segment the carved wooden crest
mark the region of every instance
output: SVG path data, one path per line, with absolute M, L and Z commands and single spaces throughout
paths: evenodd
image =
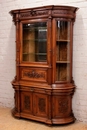
M 41 11 L 35 11 L 31 10 L 31 11 L 23 13 L 20 14 L 20 19 L 23 18 L 36 16 L 47 15 L 48 13 L 48 11 L 43 11 L 45 10 Z

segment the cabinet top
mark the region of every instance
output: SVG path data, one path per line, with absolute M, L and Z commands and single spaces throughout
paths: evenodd
M 60 5 L 58 6 L 52 5 L 48 5 L 50 6 L 44 6 L 31 8 L 21 9 L 12 10 L 11 9 L 10 14 L 13 15 L 13 21 L 15 22 L 19 20 L 25 19 L 40 18 L 45 18 L 43 17 L 48 18 L 46 17 L 50 18 L 54 17 L 61 18 L 59 17 L 64 18 L 76 19 L 75 18 L 75 14 L 78 8 L 77 7 L 69 6 L 64 6 Z
M 11 14 L 19 12 L 23 12 L 31 10 L 44 10 L 45 9 L 50 10 L 59 9 L 63 9 L 75 11 L 79 8 L 77 7 L 69 6 L 57 5 L 58 6 L 54 5 L 51 5 L 47 6 L 43 6 L 31 8 L 20 9 L 12 10 L 10 12 Z

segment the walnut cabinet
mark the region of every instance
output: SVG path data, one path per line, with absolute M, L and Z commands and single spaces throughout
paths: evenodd
M 75 120 L 72 109 L 72 97 L 74 93 L 75 87 L 74 82 L 72 78 L 72 59 L 73 37 L 73 27 L 75 19 L 77 7 L 65 6 L 56 6 L 52 5 L 50 6 L 46 6 L 34 8 L 23 9 L 13 10 L 9 12 L 13 16 L 13 20 L 15 24 L 16 28 L 16 74 L 15 78 L 12 82 L 13 87 L 15 91 L 15 95 L 14 98 L 15 102 L 15 106 L 12 112 L 15 118 L 16 117 L 21 118 L 25 118 L 46 123 L 49 124 L 65 124 L 73 122 Z

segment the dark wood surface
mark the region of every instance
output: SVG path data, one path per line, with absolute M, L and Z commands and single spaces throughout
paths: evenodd
M 13 20 L 16 26 L 16 74 L 15 78 L 12 82 L 13 87 L 15 92 L 15 107 L 12 112 L 14 116 L 14 117 L 21 118 L 25 118 L 34 120 L 48 124 L 65 124 L 73 122 L 75 120 L 72 109 L 72 97 L 74 93 L 75 87 L 75 86 L 72 79 L 72 50 L 73 42 L 72 44 L 73 38 L 73 24 L 75 20 L 75 14 L 77 9 L 76 7 L 62 6 L 56 6 L 50 5 L 52 6 L 46 6 L 34 8 L 13 10 L 9 13 L 13 16 Z M 29 58 L 28 56 L 23 58 L 22 51 L 23 49 L 23 53 L 30 50 L 28 50 L 28 45 L 26 42 L 23 46 L 22 44 L 23 36 L 23 30 L 22 25 L 28 23 L 34 23 L 38 22 L 46 22 L 47 24 L 47 61 L 33 62 L 26 62 Z M 67 31 L 65 29 L 62 35 L 60 36 L 63 41 L 59 41 L 56 37 L 57 33 L 56 28 L 56 21 L 60 21 L 61 20 L 70 22 L 70 41 L 68 41 L 70 45 L 69 61 L 67 61 L 67 52 L 66 35 Z M 69 73 L 68 77 L 68 81 L 66 77 L 67 75 L 67 69 Z M 60 50 L 58 50 L 59 48 L 59 42 L 64 43 L 60 45 Z M 25 38 L 28 37 L 28 31 L 26 36 L 26 34 L 24 34 Z M 33 48 L 31 47 L 32 52 L 32 48 L 34 51 L 34 46 Z M 34 38 L 34 35 L 31 36 Z M 34 57 L 32 57 L 33 59 L 34 61 Z M 25 59 L 24 61 L 21 59 Z

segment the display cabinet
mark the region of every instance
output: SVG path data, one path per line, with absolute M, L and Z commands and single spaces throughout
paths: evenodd
M 56 6 L 50 5 L 52 6 L 46 6 L 34 8 L 23 9 L 13 10 L 9 12 L 13 16 L 13 20 L 16 26 L 16 75 L 12 83 L 15 93 L 14 99 L 15 101 L 15 106 L 12 112 L 13 116 L 19 118 L 25 118 L 46 123 L 49 124 L 65 124 L 73 122 L 75 120 L 72 109 L 72 97 L 74 93 L 75 87 L 74 82 L 72 76 L 72 62 L 73 40 L 73 26 L 75 19 L 77 7 L 65 6 Z

